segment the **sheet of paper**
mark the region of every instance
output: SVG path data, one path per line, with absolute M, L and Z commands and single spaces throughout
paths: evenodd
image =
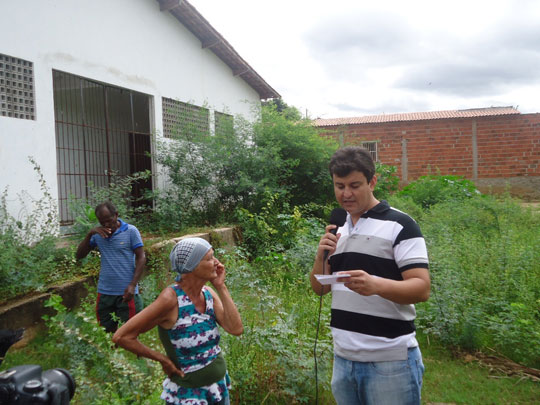
M 319 283 L 323 285 L 333 284 L 340 283 L 344 283 L 344 281 L 337 281 L 339 277 L 340 278 L 346 278 L 351 276 L 348 274 L 342 274 L 322 275 L 318 275 L 316 274 L 315 276 Z

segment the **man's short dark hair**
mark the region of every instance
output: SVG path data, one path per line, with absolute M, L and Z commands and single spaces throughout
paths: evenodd
M 118 214 L 118 212 L 116 208 L 110 201 L 106 201 L 97 205 L 95 208 L 95 211 L 96 217 L 100 211 L 105 208 L 108 210 L 111 215 L 113 215 L 113 216 Z
M 339 177 L 345 177 L 354 171 L 359 171 L 363 173 L 369 183 L 375 174 L 375 164 L 371 155 L 370 152 L 363 148 L 354 146 L 340 148 L 335 152 L 330 161 L 329 168 L 331 176 L 335 175 Z

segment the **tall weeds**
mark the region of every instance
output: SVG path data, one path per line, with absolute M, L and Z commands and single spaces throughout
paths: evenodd
M 423 217 L 420 224 L 428 244 L 432 282 L 432 296 L 428 302 L 417 305 L 420 325 L 428 333 L 437 335 L 447 344 L 473 350 L 493 349 L 517 362 L 540 369 L 540 231 L 540 217 L 508 198 L 501 202 L 486 196 L 473 198 L 460 202 L 447 202 L 434 205 Z
M 448 345 L 473 350 L 492 349 L 526 365 L 538 368 L 538 352 L 540 275 L 538 265 L 538 214 L 522 208 L 510 199 L 499 201 L 491 197 L 473 197 L 457 202 L 440 202 L 421 212 L 420 224 L 426 238 L 431 263 L 432 293 L 430 300 L 417 306 L 417 327 L 425 334 L 438 337 Z M 308 278 L 319 237 L 324 228 L 324 221 L 304 217 L 298 209 L 264 217 L 246 217 L 244 227 L 282 229 L 285 225 L 294 228 L 285 241 L 281 232 L 266 234 L 267 248 L 254 255 L 243 246 L 227 252 L 218 249 L 216 255 L 226 264 L 228 285 L 242 317 L 246 331 L 239 338 L 223 333 L 222 344 L 233 384 L 232 404 L 266 403 L 271 404 L 313 403 L 315 396 L 315 374 L 313 354 L 319 299 L 310 290 Z M 65 311 L 57 300 L 49 303 L 58 313 L 47 321 L 49 330 L 39 350 L 39 357 L 26 358 L 25 362 L 46 360 L 47 367 L 63 367 L 73 371 L 80 383 L 74 403 L 134 403 L 151 404 L 159 401 L 162 374 L 158 364 L 135 358 L 125 351 L 113 348 L 107 335 L 96 325 L 92 298 L 76 312 Z M 332 360 L 332 342 L 329 328 L 330 300 L 324 297 L 321 325 L 317 347 L 319 395 L 320 403 L 333 403 L 330 391 Z M 170 280 L 166 264 L 167 248 L 152 259 L 149 273 L 140 288 L 147 306 Z M 398 208 L 420 209 L 409 198 L 392 197 L 392 204 Z M 161 350 L 155 332 L 148 332 L 143 338 L 146 344 Z M 8 354 L 6 367 L 13 366 Z
M 41 198 L 34 198 L 28 193 L 24 191 L 17 195 L 17 199 L 21 208 L 17 216 L 10 213 L 8 188 L 4 190 L 0 196 L 0 298 L 7 299 L 27 291 L 43 290 L 49 281 L 54 280 L 54 273 L 50 270 L 59 262 L 68 265 L 70 261 L 70 255 L 67 249 L 59 250 L 55 248 L 55 242 L 58 231 L 57 205 L 45 181 L 40 167 L 33 158 L 29 157 L 29 161 L 33 166 L 38 178 L 41 194 Z

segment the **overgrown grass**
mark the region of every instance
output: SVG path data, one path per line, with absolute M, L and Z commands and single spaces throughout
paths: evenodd
M 473 198 L 461 203 L 443 203 L 435 205 L 422 216 L 420 223 L 428 245 L 432 283 L 432 295 L 430 300 L 417 306 L 419 323 L 429 333 L 439 337 L 445 344 L 469 350 L 484 350 L 491 348 L 521 364 L 540 369 L 540 246 L 540 216 L 509 198 L 501 201 L 485 196 Z
M 287 254 L 272 254 L 253 263 L 247 261 L 240 250 L 226 254 L 219 250 L 218 255 L 226 263 L 228 283 L 235 301 L 239 307 L 246 328 L 241 338 L 223 334 L 222 343 L 233 384 L 232 404 L 284 404 L 315 403 L 315 384 L 313 348 L 319 300 L 310 290 L 307 281 L 307 270 L 312 263 L 306 262 L 304 267 L 293 263 Z M 159 364 L 141 359 L 121 349 L 114 349 L 109 336 L 97 326 L 93 309 L 95 293 L 91 293 L 78 312 L 66 312 L 55 298 L 50 304 L 58 310 L 58 315 L 48 321 L 49 329 L 23 349 L 10 351 L 1 368 L 5 369 L 20 364 L 40 364 L 45 369 L 59 367 L 68 368 L 75 377 L 78 386 L 72 404 L 158 404 L 163 376 Z M 429 343 L 421 332 L 419 337 L 426 367 L 422 403 L 489 404 L 534 404 L 540 393 L 540 384 L 518 377 L 509 377 L 491 372 L 480 364 L 455 357 L 439 340 L 431 338 Z M 329 388 L 332 363 L 332 349 L 329 322 L 330 298 L 324 296 L 322 317 L 318 348 L 319 404 L 335 404 Z M 163 285 L 167 285 L 171 279 L 164 274 L 153 272 L 143 281 L 142 289 L 145 303 L 152 301 Z M 145 343 L 161 350 L 155 329 L 142 337 Z
M 422 184 L 390 199 L 391 204 L 408 213 L 419 222 L 428 245 L 432 283 L 432 295 L 429 301 L 417 305 L 419 331 L 437 344 L 422 344 L 427 366 L 424 389 L 424 403 L 435 402 L 473 404 L 533 403 L 540 395 L 539 383 L 494 374 L 472 363 L 451 357 L 453 349 L 495 351 L 530 367 L 540 368 L 540 215 L 509 198 L 501 200 L 476 194 L 468 182 L 456 178 L 440 179 L 426 176 Z M 245 238 L 243 246 L 230 253 L 218 252 L 228 269 L 228 284 L 244 321 L 245 333 L 241 337 L 223 336 L 222 345 L 225 351 L 233 384 L 232 399 L 235 404 L 264 403 L 268 404 L 315 403 L 315 383 L 313 351 L 319 300 L 309 289 L 308 277 L 318 240 L 324 228 L 324 222 L 305 213 L 320 212 L 325 219 L 330 208 L 326 206 L 289 207 L 277 194 L 266 193 L 261 202 L 262 214 L 239 211 Z M 45 368 L 62 367 L 71 370 L 79 384 L 74 403 L 118 404 L 159 403 L 162 372 L 158 365 L 112 347 L 110 339 L 95 323 L 94 292 L 77 312 L 67 312 L 55 298 L 50 303 L 59 313 L 48 321 L 49 330 L 23 350 L 8 353 L 3 369 L 19 364 L 40 364 Z M 332 345 L 328 327 L 330 298 L 325 296 L 318 345 L 319 404 L 333 404 L 330 388 Z M 170 280 L 166 275 L 168 247 L 150 256 L 149 264 L 150 274 L 144 279 L 141 289 L 145 303 L 149 304 Z M 30 261 L 20 269 L 37 269 L 39 263 L 49 264 L 50 252 L 39 244 L 19 256 Z M 148 344 L 160 348 L 156 335 L 153 330 L 142 338 Z M 13 242 L 5 251 L 20 253 Z
M 233 254 L 225 257 L 226 264 L 232 270 L 229 277 L 233 290 L 233 295 L 241 313 L 246 330 L 243 336 L 239 338 L 225 336 L 224 343 L 231 374 L 237 385 L 235 392 L 236 403 L 306 403 L 313 402 L 315 382 L 313 352 L 318 306 L 318 300 L 308 287 L 306 273 L 312 262 L 307 262 L 304 267 L 292 266 L 290 258 L 283 254 L 271 254 L 251 264 Z M 322 331 L 318 345 L 320 396 L 325 404 L 330 400 L 329 385 L 331 357 L 331 337 L 326 326 L 329 322 L 329 306 L 326 305 L 322 315 Z
M 267 403 L 272 404 L 313 403 L 314 394 L 314 372 L 312 355 L 318 306 L 318 300 L 307 287 L 305 272 L 292 269 L 285 255 L 271 255 L 253 264 L 246 261 L 240 251 L 228 254 L 220 253 L 228 269 L 228 284 L 242 315 L 246 331 L 240 338 L 224 334 L 222 342 L 233 384 L 232 399 L 235 404 Z M 95 291 L 91 293 L 78 311 L 70 312 L 61 305 L 59 297 L 54 297 L 47 304 L 56 309 L 57 314 L 47 320 L 48 330 L 24 349 L 10 353 L 2 368 L 8 368 L 18 364 L 40 364 L 44 369 L 60 367 L 70 370 L 78 384 L 73 404 L 96 404 L 155 403 L 161 391 L 162 372 L 159 364 L 140 359 L 123 350 L 114 348 L 108 335 L 97 326 L 93 309 Z M 320 397 L 324 404 L 331 400 L 329 389 L 331 354 L 331 342 L 327 327 L 323 326 L 318 350 L 319 360 Z M 153 273 L 143 281 L 141 288 L 146 305 L 159 293 L 160 286 L 169 283 L 170 279 L 159 274 Z M 154 330 L 141 337 L 145 343 L 159 350 L 161 346 Z M 326 304 L 323 314 L 323 325 L 328 324 L 329 308 Z

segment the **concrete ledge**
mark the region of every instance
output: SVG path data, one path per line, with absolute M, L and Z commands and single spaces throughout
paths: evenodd
M 169 244 L 177 244 L 180 240 L 191 237 L 199 237 L 204 239 L 216 247 L 231 246 L 236 245 L 237 241 L 236 233 L 234 228 L 219 228 L 207 233 L 198 233 L 185 235 L 160 242 L 152 245 L 148 250 L 156 250 L 165 246 Z
M 50 287 L 47 292 L 42 293 L 9 302 L 0 308 L 0 329 L 8 329 L 29 328 L 34 327 L 43 322 L 42 317 L 45 314 L 53 314 L 53 311 L 43 305 L 50 298 L 52 294 L 60 295 L 63 299 L 64 305 L 68 308 L 73 308 L 79 305 L 82 298 L 86 297 L 88 293 L 87 285 L 95 285 L 94 277 L 90 276 L 77 280 L 68 282 L 64 284 Z

